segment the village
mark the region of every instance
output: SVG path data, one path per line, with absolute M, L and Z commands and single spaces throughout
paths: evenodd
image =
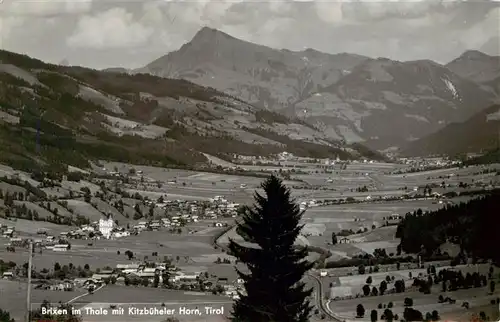
M 15 230 L 15 226 L 2 224 L 0 228 L 0 236 L 6 241 L 5 246 L 8 252 L 25 251 L 32 245 L 34 254 L 42 255 L 47 252 L 66 252 L 79 251 L 71 246 L 85 242 L 87 247 L 91 247 L 96 243 L 102 245 L 109 241 L 123 240 L 131 236 L 145 235 L 151 232 L 166 232 L 172 234 L 195 234 L 199 228 L 223 228 L 228 227 L 227 219 L 236 217 L 240 204 L 230 202 L 222 196 L 216 196 L 207 201 L 165 200 L 161 197 L 155 202 L 147 199 L 143 202 L 148 209 L 157 208 L 171 215 L 158 219 L 140 220 L 134 225 L 119 226 L 110 212 L 97 221 L 54 235 L 42 228 L 37 230 L 36 235 L 31 236 Z M 91 293 L 108 284 L 117 285 L 151 287 L 185 291 L 204 292 L 226 296 L 232 299 L 237 298 L 237 290 L 241 291 L 241 279 L 230 280 L 226 277 L 219 277 L 206 271 L 184 272 L 174 264 L 181 260 L 167 256 L 160 259 L 157 252 L 152 252 L 151 256 L 145 256 L 142 260 L 130 250 L 124 250 L 126 260 L 113 266 L 97 267 L 66 265 L 55 264 L 52 270 L 45 268 L 39 271 L 32 271 L 34 289 L 54 291 L 73 291 L 77 289 L 83 289 Z M 13 263 L 2 263 L 0 269 L 2 279 L 26 281 L 27 277 L 27 266 L 17 266 Z M 218 257 L 213 264 L 231 264 L 228 259 Z M 198 223 L 198 228 L 194 228 L 189 225 Z M 201 222 L 206 227 L 200 227 Z

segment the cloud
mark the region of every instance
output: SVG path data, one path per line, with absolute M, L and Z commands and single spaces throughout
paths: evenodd
M 2 41 L 4 38 L 9 36 L 14 29 L 20 27 L 23 23 L 23 19 L 21 19 L 17 17 L 4 17 L 0 16 L 0 45 L 2 45 L 3 41 Z
M 70 47 L 78 47 L 102 49 L 111 48 L 123 48 L 140 46 L 146 43 L 154 31 L 152 27 L 145 26 L 139 22 L 134 21 L 133 14 L 129 13 L 123 8 L 113 8 L 93 16 L 83 16 L 78 22 L 75 32 L 68 38 L 67 43 Z
M 465 50 L 479 48 L 490 39 L 500 34 L 498 20 L 500 3 L 486 0 L 453 1 L 429 0 L 321 0 L 304 2 L 281 0 L 264 2 L 255 0 L 175 0 L 171 1 L 157 0 L 127 1 L 117 0 L 6 0 L 0 7 L 0 31 L 4 45 L 13 50 L 31 53 L 42 58 L 56 56 L 52 60 L 57 62 L 66 57 L 73 63 L 89 64 L 93 66 L 120 65 L 137 67 L 178 48 L 185 43 L 189 42 L 201 27 L 206 26 L 218 29 L 240 39 L 281 49 L 301 50 L 307 47 L 330 53 L 352 52 L 369 56 L 383 56 L 400 60 L 429 59 L 440 61 L 449 61 Z
M 472 48 L 478 48 L 482 46 L 492 38 L 500 36 L 500 7 L 491 9 L 486 15 L 485 19 L 474 25 L 460 35 L 460 39 L 467 47 Z
M 0 14 L 12 16 L 47 16 L 77 14 L 85 13 L 91 10 L 92 4 L 92 0 L 56 0 L 58 1 L 48 0 L 27 1 L 19 0 L 4 0 L 0 6 Z

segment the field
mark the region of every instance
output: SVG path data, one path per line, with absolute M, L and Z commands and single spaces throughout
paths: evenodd
M 307 238 L 311 244 L 315 246 L 326 247 L 333 252 L 332 260 L 343 258 L 349 258 L 357 254 L 364 253 L 372 253 L 375 248 L 384 248 L 388 253 L 394 252 L 398 242 L 394 237 L 396 226 L 381 227 L 384 222 L 383 218 L 395 214 L 403 215 L 408 212 L 413 211 L 419 208 L 425 211 L 439 208 L 442 205 L 434 204 L 429 200 L 423 200 L 421 201 L 402 201 L 379 203 L 339 205 L 320 207 L 315 207 L 307 209 L 302 220 L 305 222 L 305 233 L 311 234 Z M 347 236 L 351 243 L 347 244 L 328 245 L 331 241 L 332 232 L 338 233 L 343 230 L 353 230 L 354 232 L 365 228 L 369 230 L 365 233 L 357 234 Z M 377 228 L 372 229 L 373 225 Z
M 0 307 L 3 309 L 8 309 L 12 317 L 17 321 L 21 321 L 24 319 L 24 315 L 26 311 L 26 305 L 27 283 L 22 282 L 3 280 L 0 279 L 0 294 L 2 295 L 0 299 Z M 32 289 L 32 296 L 31 305 L 32 309 L 37 309 L 44 300 L 47 300 L 52 303 L 57 303 L 60 301 L 65 302 L 85 293 L 78 291 L 69 292 L 51 291 L 47 291 Z

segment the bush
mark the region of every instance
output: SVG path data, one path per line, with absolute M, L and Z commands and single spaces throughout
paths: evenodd
M 423 316 L 421 312 L 412 308 L 407 307 L 404 311 L 403 316 L 406 321 L 423 321 Z
M 412 298 L 408 298 L 408 297 L 404 299 L 404 305 L 408 307 L 414 306 L 413 305 L 413 300 Z
M 364 306 L 362 304 L 358 304 L 356 308 L 356 311 L 357 317 L 361 318 L 364 317 L 365 311 Z

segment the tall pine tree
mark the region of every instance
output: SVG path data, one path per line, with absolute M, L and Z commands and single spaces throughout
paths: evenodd
M 311 295 L 312 289 L 305 289 L 305 284 L 301 281 L 304 275 L 314 265 L 305 259 L 307 255 L 307 250 L 295 248 L 294 243 L 302 228 L 299 223 L 302 213 L 298 205 L 291 200 L 290 192 L 277 177 L 272 176 L 261 184 L 266 196 L 255 193 L 255 203 L 252 208 L 247 208 L 237 227 L 237 232 L 245 241 L 254 245 L 244 246 L 230 239 L 229 246 L 231 253 L 248 268 L 249 274 L 238 270 L 238 274 L 244 281 L 246 294 L 239 294 L 240 298 L 233 304 L 233 321 L 242 322 L 303 322 L 308 321 L 312 308 L 307 298 Z

